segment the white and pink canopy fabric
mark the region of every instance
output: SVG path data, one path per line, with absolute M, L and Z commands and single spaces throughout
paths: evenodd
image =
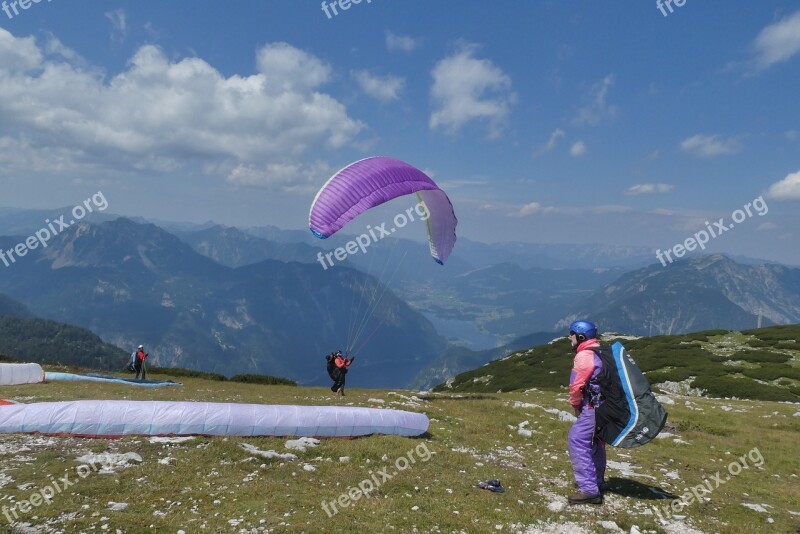
M 426 432 L 429 424 L 428 417 L 423 414 L 399 410 L 356 407 L 243 404 L 231 403 L 107 400 L 80 400 L 75 401 L 22 404 L 0 404 L 0 433 L 23 433 L 60 434 L 90 437 L 118 437 L 132 435 L 160 436 L 165 435 L 250 436 L 353 437 L 374 434 L 417 436 Z

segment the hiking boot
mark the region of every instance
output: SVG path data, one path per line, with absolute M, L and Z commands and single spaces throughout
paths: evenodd
M 608 484 L 604 483 L 603 484 L 598 486 L 600 494 L 605 494 L 607 490 L 607 485 Z M 573 482 L 573 487 L 579 490 L 579 486 L 578 486 L 577 482 Z
M 571 495 L 567 498 L 570 505 L 583 504 L 603 504 L 603 498 L 602 494 L 590 495 L 579 491 L 577 494 Z

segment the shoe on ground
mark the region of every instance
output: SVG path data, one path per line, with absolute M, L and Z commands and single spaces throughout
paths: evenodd
M 603 498 L 602 494 L 591 495 L 581 492 L 576 493 L 578 494 L 571 495 L 567 498 L 570 505 L 583 504 L 603 504 Z
M 505 488 L 501 484 L 499 480 L 494 479 L 487 482 L 479 482 L 476 486 L 482 489 L 486 489 L 492 492 L 501 493 L 505 493 Z
M 600 494 L 605 494 L 607 491 L 608 486 L 604 483 L 603 485 L 598 486 Z M 573 487 L 579 490 L 579 486 L 578 486 L 577 482 L 573 482 Z

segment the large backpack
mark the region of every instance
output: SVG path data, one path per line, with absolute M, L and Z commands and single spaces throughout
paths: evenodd
M 335 364 L 335 354 L 330 354 L 326 356 L 327 364 L 327 371 L 329 375 L 332 380 L 337 381 L 339 378 L 341 371 Z
M 666 422 L 667 414 L 652 392 L 648 381 L 633 359 L 618 341 L 611 346 L 611 354 L 608 349 L 598 348 L 592 349 L 602 361 L 603 369 L 597 377 L 603 402 L 595 409 L 596 421 L 596 433 L 604 442 L 616 447 L 629 448 L 638 447 L 652 440 L 663 428 Z

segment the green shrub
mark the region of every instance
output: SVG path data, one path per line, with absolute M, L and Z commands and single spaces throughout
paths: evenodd
M 649 372 L 646 375 L 651 384 L 669 381 L 680 382 L 687 379 L 691 376 L 696 376 L 697 373 L 690 369 L 683 367 L 678 367 L 665 370 L 661 370 Z
M 786 354 L 782 354 L 766 350 L 755 350 L 746 349 L 735 352 L 731 357 L 731 359 L 738 360 L 744 360 L 749 362 L 764 363 L 786 363 L 790 358 L 790 356 Z
M 779 378 L 783 378 L 800 380 L 800 368 L 791 367 L 784 365 L 765 364 L 758 368 L 741 370 L 742 374 L 748 377 L 768 381 L 776 380 Z
M 719 330 L 711 330 L 692 333 L 680 336 L 687 341 L 707 341 L 709 337 L 714 336 L 726 335 L 731 332 L 727 330 L 717 329 Z
M 297 386 L 297 383 L 288 379 L 266 375 L 250 374 L 243 374 L 239 375 L 236 375 L 229 380 L 235 382 L 269 385 L 284 385 Z
M 147 370 L 152 373 L 164 374 L 176 377 L 198 378 L 202 379 L 218 381 L 226 381 L 227 379 L 225 376 L 217 373 L 212 373 L 180 368 L 168 368 L 152 367 Z
M 770 342 L 759 339 L 751 340 L 747 341 L 748 346 L 755 348 L 770 348 L 774 346 L 774 342 Z
M 717 397 L 733 397 L 759 400 L 800 402 L 800 394 L 793 393 L 792 389 L 788 389 L 760 384 L 749 379 L 724 376 L 720 377 L 709 377 L 701 376 L 693 381 L 692 387 L 705 389 L 708 396 Z

